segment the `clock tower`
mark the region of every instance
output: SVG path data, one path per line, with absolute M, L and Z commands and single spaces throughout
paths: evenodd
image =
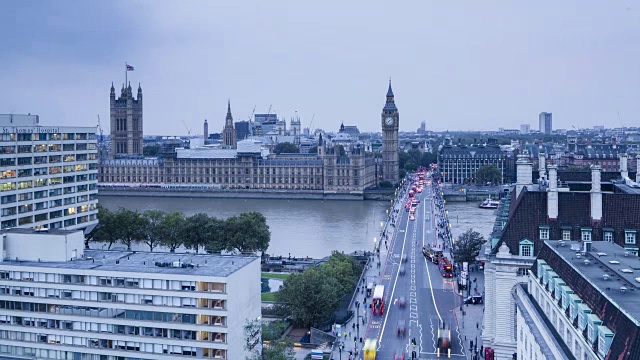
M 391 182 L 395 186 L 399 181 L 399 159 L 398 140 L 399 118 L 399 113 L 394 101 L 394 96 L 390 80 L 388 90 L 386 97 L 386 102 L 381 115 L 382 123 L 382 139 L 383 180 Z

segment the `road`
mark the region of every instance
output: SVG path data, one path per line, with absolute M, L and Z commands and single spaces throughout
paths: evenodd
M 417 345 L 415 349 L 420 359 L 438 359 L 436 351 L 438 326 L 444 322 L 451 328 L 451 358 L 464 358 L 464 351 L 453 309 L 460 306 L 460 299 L 456 291 L 455 278 L 442 278 L 438 266 L 426 260 L 422 253 L 422 246 L 429 244 L 437 244 L 442 246 L 443 240 L 436 240 L 434 209 L 431 186 L 427 185 L 422 193 L 416 194 L 420 201 L 414 220 L 409 220 L 409 212 L 405 212 L 403 201 L 396 226 L 398 227 L 394 237 L 390 242 L 386 263 L 383 269 L 382 283 L 385 287 L 385 314 L 372 317 L 367 330 L 367 338 L 378 338 L 377 359 L 393 359 L 394 354 L 404 352 L 407 360 L 411 358 L 411 352 L 415 348 L 409 342 L 415 337 Z M 406 325 L 406 337 L 398 336 L 398 320 L 404 320 Z M 406 308 L 398 307 L 398 301 L 403 295 L 406 299 Z M 403 264 L 405 268 L 405 275 L 400 275 L 400 268 Z M 402 264 L 402 256 L 407 254 L 407 263 Z

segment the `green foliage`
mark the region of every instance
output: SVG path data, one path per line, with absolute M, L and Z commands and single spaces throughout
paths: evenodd
M 148 145 L 143 147 L 143 155 L 146 157 L 156 157 L 160 154 L 161 146 L 159 145 Z
M 279 279 L 283 280 L 287 278 L 292 274 L 288 273 L 276 273 L 266 272 L 262 272 L 261 275 L 262 278 L 273 279 Z
M 300 153 L 300 149 L 295 144 L 288 142 L 281 142 L 283 143 L 279 143 L 275 146 L 274 151 L 276 154 L 287 153 Z
M 384 189 L 393 188 L 393 184 L 389 181 L 383 181 L 379 183 L 379 187 Z
M 218 253 L 224 250 L 239 253 L 247 253 L 264 252 L 268 247 L 270 240 L 270 232 L 264 216 L 257 212 L 245 213 L 223 220 L 200 213 L 187 217 L 178 211 L 169 213 L 157 210 L 148 210 L 142 213 L 121 208 L 116 212 L 112 212 L 105 208 L 99 207 L 98 217 L 99 223 L 90 235 L 91 241 L 108 243 L 110 248 L 115 242 L 120 242 L 130 249 L 132 244 L 138 242 L 144 242 L 152 252 L 159 245 L 166 246 L 173 253 L 180 245 L 197 252 L 202 248 L 211 253 Z
M 314 146 L 309 149 L 308 153 L 313 154 L 317 154 L 318 152 L 318 147 L 316 146 Z
M 244 326 L 245 342 L 244 348 L 252 354 L 246 360 L 295 360 L 295 354 L 291 343 L 284 341 L 277 340 L 282 334 L 287 326 L 285 322 L 262 323 L 258 320 L 246 322 Z M 262 340 L 268 341 L 268 344 L 262 345 Z
M 352 290 L 360 275 L 362 269 L 361 265 L 348 255 L 334 252 L 327 262 L 317 267 L 310 268 L 301 274 L 294 274 L 285 279 L 283 289 L 276 293 L 276 306 L 297 323 L 307 327 L 330 319 L 338 308 L 341 298 Z
M 484 237 L 479 233 L 473 230 L 474 229 L 469 229 L 464 233 L 459 236 L 453 247 L 453 254 L 456 262 L 460 263 L 465 262 L 471 263 L 475 262 L 476 258 L 479 254 L 481 247 L 485 241 Z
M 411 149 L 406 152 L 401 151 L 399 154 L 399 166 L 401 170 L 405 170 L 405 174 L 409 171 L 415 171 L 419 167 L 426 167 L 432 164 L 437 162 L 437 155 L 433 153 L 427 152 L 422 152 L 418 149 Z
M 476 172 L 476 183 L 479 185 L 489 183 L 493 185 L 502 183 L 502 174 L 498 167 L 494 164 L 490 164 L 481 166 L 480 166 Z
M 277 321 L 263 322 L 262 325 L 262 341 L 272 341 L 279 340 L 287 329 L 289 325 L 286 321 L 276 320 Z

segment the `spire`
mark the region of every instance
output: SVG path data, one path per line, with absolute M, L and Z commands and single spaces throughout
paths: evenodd
M 115 98 L 115 90 L 113 82 L 112 83 L 110 90 L 110 96 L 113 98 Z
M 318 146 L 322 146 L 323 144 L 322 132 L 321 134 L 320 132 L 319 137 Z
M 389 78 L 389 84 L 388 91 L 386 96 L 389 97 L 393 97 L 394 95 L 392 89 L 391 82 L 391 78 Z
M 231 113 L 230 103 L 230 99 L 228 99 L 228 113 L 226 114 L 230 115 Z
M 141 93 L 142 92 L 141 85 L 139 82 L 138 93 Z
M 228 109 L 226 117 L 226 126 L 234 127 L 233 126 L 233 118 L 231 113 L 230 100 L 229 98 L 228 103 Z

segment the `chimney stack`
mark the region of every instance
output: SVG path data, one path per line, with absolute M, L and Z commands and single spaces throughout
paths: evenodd
M 637 162 L 636 169 L 636 180 L 634 180 L 638 183 L 640 183 L 640 155 L 637 155 L 636 158 Z
M 558 200 L 557 177 L 557 165 L 547 165 L 549 180 L 549 186 L 547 194 L 547 198 L 548 218 L 551 220 L 556 220 L 558 216 Z
M 527 152 L 518 154 L 516 164 L 517 177 L 516 188 L 516 197 L 519 197 L 524 187 L 533 185 L 532 182 L 532 175 L 533 167 L 531 161 L 529 160 L 529 156 Z
M 628 172 L 627 165 L 628 155 L 625 153 L 621 153 L 620 156 L 620 170 L 622 179 L 624 179 L 628 178 Z
M 539 161 L 539 171 L 539 180 L 545 178 L 545 172 L 546 164 L 545 159 L 546 161 L 545 154 L 541 152 L 540 151 L 538 155 Z
M 615 149 L 617 148 L 617 141 L 616 137 L 612 137 L 611 142 L 612 140 L 612 148 Z
M 591 211 L 590 211 L 592 223 L 595 222 L 600 222 L 602 219 L 602 203 L 601 180 L 601 167 L 598 165 L 591 165 L 592 184 L 590 194 L 590 205 Z

